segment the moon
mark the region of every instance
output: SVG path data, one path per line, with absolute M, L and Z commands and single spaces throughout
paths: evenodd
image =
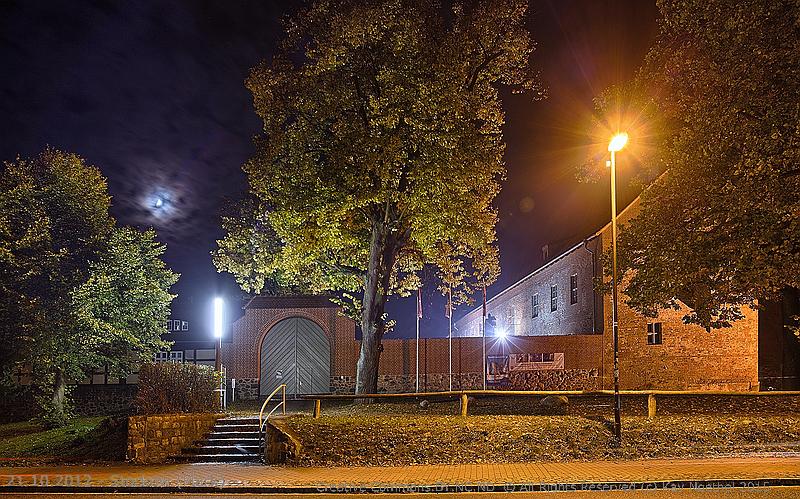
M 164 188 L 160 188 L 152 191 L 145 199 L 144 206 L 149 212 L 152 217 L 161 220 L 168 218 L 173 214 L 174 208 L 174 204 L 172 200 L 172 192 Z

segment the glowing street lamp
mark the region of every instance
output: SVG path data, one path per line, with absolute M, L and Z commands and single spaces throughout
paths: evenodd
M 608 149 L 612 153 L 620 151 L 626 144 L 629 138 L 627 133 L 620 133 L 614 136 L 613 136 L 609 144 Z
M 611 156 L 610 164 L 611 188 L 612 232 L 612 320 L 613 342 L 613 364 L 615 416 L 614 434 L 617 444 L 621 443 L 621 399 L 619 391 L 619 339 L 618 306 L 617 265 L 617 221 L 616 198 L 616 153 L 622 150 L 628 140 L 628 133 L 618 133 L 611 138 L 608 148 Z
M 213 332 L 214 336 L 217 340 L 215 346 L 216 351 L 215 360 L 215 370 L 221 371 L 221 343 L 223 332 L 223 323 L 224 301 L 221 297 L 216 297 L 213 301 Z

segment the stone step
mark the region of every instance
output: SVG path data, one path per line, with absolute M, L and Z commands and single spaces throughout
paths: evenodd
M 226 455 L 243 454 L 258 454 L 259 450 L 259 445 L 245 445 L 237 444 L 235 445 L 204 445 L 197 447 L 192 447 L 184 450 L 185 453 L 190 454 Z
M 216 422 L 217 425 L 228 425 L 249 424 L 253 424 L 258 425 L 258 417 L 234 417 L 230 418 L 226 418 L 218 419 Z
M 239 443 L 245 445 L 259 445 L 261 439 L 257 437 L 249 438 L 227 437 L 218 438 L 214 437 L 208 437 L 202 441 L 202 445 L 232 445 L 232 443 Z
M 258 425 L 248 425 L 239 424 L 235 425 L 217 425 L 212 428 L 211 431 L 227 432 L 236 431 L 248 433 L 258 433 Z
M 213 430 L 208 434 L 208 438 L 259 438 L 260 436 L 259 431 L 221 431 Z
M 179 461 L 195 463 L 212 462 L 234 463 L 241 462 L 260 462 L 261 460 L 260 454 L 256 453 L 244 453 L 240 454 L 184 454 L 175 459 Z

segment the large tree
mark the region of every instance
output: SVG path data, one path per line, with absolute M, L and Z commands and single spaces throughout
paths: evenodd
M 76 155 L 48 149 L 36 157 L 5 163 L 0 178 L 0 339 L 3 343 L 1 363 L 3 378 L 21 365 L 31 368 L 34 382 L 46 394 L 41 398 L 47 417 L 53 422 L 61 422 L 68 411 L 65 391 L 68 381 L 83 378 L 90 369 L 106 365 L 121 376 L 136 362 L 147 358 L 164 345 L 159 334 L 164 333 L 169 304 L 174 297 L 167 291 L 177 278 L 159 259 L 164 247 L 155 242 L 153 231 L 141 233 L 133 229 L 117 227 L 109 213 L 110 201 L 105 180 L 99 170 L 87 164 Z
M 228 233 L 216 255 L 217 268 L 234 273 L 246 290 L 259 292 L 266 278 L 312 291 L 340 292 L 347 311 L 360 322 L 362 337 L 356 384 L 357 393 L 375 393 L 382 336 L 393 325 L 384 312 L 387 299 L 394 294 L 405 295 L 420 284 L 417 273 L 425 264 L 435 266 L 444 286 L 453 288 L 455 298 L 464 300 L 476 285 L 492 281 L 499 272 L 495 230 L 497 216 L 492 204 L 504 176 L 502 127 L 504 120 L 498 86 L 504 85 L 542 95 L 528 64 L 534 46 L 524 26 L 527 3 L 521 0 L 492 0 L 455 4 L 448 12 L 436 1 L 387 0 L 372 2 L 349 0 L 319 0 L 289 21 L 286 37 L 274 59 L 255 68 L 246 82 L 265 128 L 256 141 L 257 154 L 244 166 L 255 201 L 245 223 L 234 217 L 223 220 Z
M 621 270 L 633 270 L 627 290 L 633 308 L 652 315 L 662 308 L 676 307 L 678 298 L 692 309 L 684 320 L 711 328 L 724 327 L 741 317 L 741 307 L 776 297 L 785 286 L 800 286 L 800 104 L 800 3 L 796 0 L 659 0 L 660 34 L 636 80 L 624 89 L 610 92 L 599 101 L 603 116 L 616 116 L 621 100 L 639 118 L 648 115 L 652 145 L 644 162 L 656 180 L 642 193 L 640 214 L 621 232 Z M 631 136 L 634 149 L 637 136 Z

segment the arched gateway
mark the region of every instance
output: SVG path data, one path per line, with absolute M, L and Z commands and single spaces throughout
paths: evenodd
M 268 395 L 280 384 L 286 384 L 288 394 L 330 393 L 330 343 L 323 330 L 311 320 L 300 317 L 292 317 L 282 320 L 274 325 L 265 336 L 260 347 L 260 394 L 263 398 Z

